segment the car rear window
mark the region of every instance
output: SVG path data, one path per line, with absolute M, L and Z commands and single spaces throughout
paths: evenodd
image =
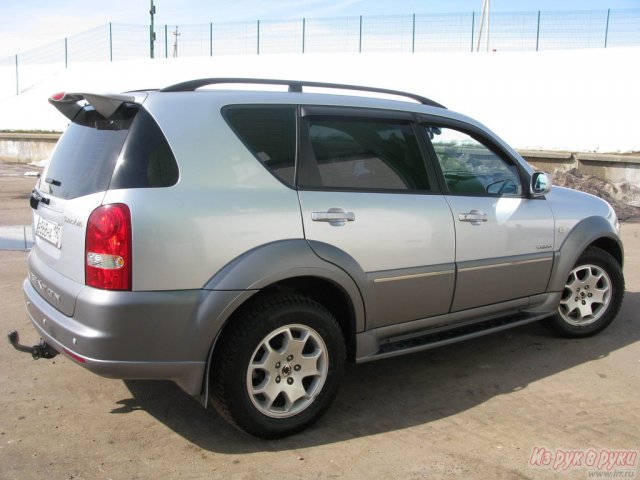
M 108 120 L 91 108 L 85 108 L 78 113 L 64 134 L 60 139 L 43 177 L 42 188 L 55 197 L 67 199 L 71 199 L 106 190 L 110 182 L 114 167 L 128 133 L 129 128 L 139 108 L 125 107 L 123 106 Z
M 124 104 L 110 118 L 106 119 L 90 107 L 86 107 L 78 113 L 60 140 L 45 172 L 41 185 L 43 190 L 58 198 L 71 199 L 110 189 L 162 187 L 174 185 L 178 179 L 178 168 L 173 154 L 162 132 L 148 112 L 136 105 Z

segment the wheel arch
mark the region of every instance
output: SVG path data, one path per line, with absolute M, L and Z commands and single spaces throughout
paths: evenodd
M 613 225 L 604 217 L 594 216 L 581 220 L 569 233 L 556 253 L 549 284 L 548 291 L 562 291 L 569 273 L 582 253 L 589 247 L 594 246 L 599 248 L 612 255 L 622 269 L 624 260 L 624 250 L 618 234 Z
M 613 239 L 609 237 L 600 237 L 591 243 L 589 246 L 593 246 L 605 251 L 612 255 L 617 262 L 622 269 L 624 262 L 624 254 L 622 246 L 620 242 Z
M 208 403 L 208 381 L 213 353 L 219 338 L 238 312 L 262 296 L 277 292 L 302 294 L 320 303 L 331 312 L 343 331 L 348 360 L 354 360 L 356 350 L 356 333 L 363 331 L 365 323 L 365 311 L 361 292 L 353 278 L 343 270 L 331 263 L 324 261 L 315 254 L 306 241 L 301 239 L 275 242 L 257 248 L 240 256 L 228 264 L 209 280 L 204 288 L 208 290 L 238 291 L 239 295 L 221 311 L 217 308 L 204 306 L 199 315 L 202 318 L 214 319 L 215 332 L 212 336 L 203 381 L 204 404 Z
M 347 358 L 353 362 L 355 358 L 356 314 L 354 304 L 348 294 L 340 285 L 325 277 L 313 276 L 298 276 L 284 279 L 274 283 L 264 288 L 251 297 L 243 306 L 253 301 L 259 301 L 260 297 L 278 293 L 291 293 L 301 295 L 311 299 L 325 307 L 335 318 L 342 330 L 345 340 L 345 344 L 347 351 Z

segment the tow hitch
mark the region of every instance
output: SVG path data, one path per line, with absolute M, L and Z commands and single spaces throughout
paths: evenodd
M 35 360 L 42 358 L 47 359 L 51 359 L 58 355 L 58 352 L 41 339 L 39 343 L 31 347 L 19 344 L 19 335 L 17 331 L 13 330 L 8 333 L 7 337 L 12 346 L 17 350 L 21 352 L 30 353 Z

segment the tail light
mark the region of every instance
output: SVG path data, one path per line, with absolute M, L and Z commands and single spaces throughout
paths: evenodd
M 88 220 L 86 233 L 85 252 L 85 281 L 86 285 L 105 290 L 131 290 L 132 264 L 131 215 L 128 206 L 123 204 L 112 204 L 102 206 L 93 211 Z

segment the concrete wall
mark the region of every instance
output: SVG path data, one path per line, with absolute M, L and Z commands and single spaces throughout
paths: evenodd
M 634 185 L 640 185 L 640 155 L 621 155 L 565 152 L 538 150 L 519 150 L 520 154 L 530 163 L 539 169 L 551 173 L 558 171 L 565 171 L 575 168 L 581 173 L 595 176 L 615 183 L 628 182 Z M 60 135 L 52 134 L 0 133 L 0 161 L 16 163 L 36 163 L 48 159 Z
M 25 164 L 38 162 L 48 159 L 56 143 L 60 136 L 59 134 L 41 134 L 19 133 L 0 133 L 0 161 Z
M 578 168 L 580 172 L 609 180 L 614 183 L 627 182 L 640 187 L 640 156 L 625 156 L 588 154 L 577 154 Z
M 640 155 L 621 155 L 584 153 L 520 150 L 519 152 L 527 161 L 538 169 L 552 173 L 559 171 L 565 171 L 575 168 L 582 174 L 592 175 L 615 183 L 627 182 L 633 185 L 640 185 Z

